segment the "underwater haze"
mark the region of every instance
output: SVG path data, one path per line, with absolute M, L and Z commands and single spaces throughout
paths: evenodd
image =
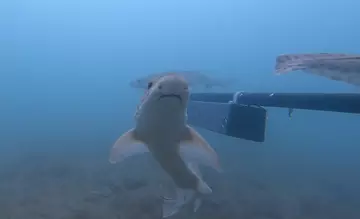
M 236 78 L 236 84 L 215 92 L 241 91 L 258 92 L 358 92 L 358 87 L 299 72 L 276 76 L 274 70 L 276 56 L 289 53 L 360 53 L 359 2 L 352 0 L 334 1 L 286 0 L 263 1 L 257 0 L 177 0 L 170 1 L 162 0 L 117 0 L 76 0 L 12 0 L 0 2 L 0 219 L 7 219 L 121 219 L 161 219 L 161 202 L 159 196 L 162 185 L 168 183 L 170 179 L 160 171 L 148 156 L 133 157 L 122 163 L 113 165 L 108 162 L 110 148 L 121 134 L 134 126 L 134 113 L 144 91 L 130 87 L 129 82 L 152 73 L 174 70 L 195 70 L 211 76 L 223 78 Z M 202 167 L 203 177 L 213 190 L 212 194 L 205 197 L 202 205 L 195 214 L 189 205 L 171 218 L 180 219 L 190 218 L 219 219 L 360 219 L 360 213 L 360 117 L 352 114 L 295 110 L 290 120 L 287 109 L 269 108 L 265 143 L 257 143 L 228 137 L 197 128 L 218 153 L 224 172 L 220 174 Z

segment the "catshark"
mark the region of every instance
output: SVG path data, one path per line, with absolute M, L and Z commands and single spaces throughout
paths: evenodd
M 176 214 L 182 206 L 195 198 L 195 202 L 199 206 L 199 196 L 209 194 L 213 191 L 202 178 L 198 166 L 200 164 L 209 166 L 220 172 L 222 171 L 217 153 L 202 136 L 187 124 L 187 116 L 186 112 L 189 96 L 189 86 L 186 80 L 179 75 L 171 74 L 163 76 L 152 82 L 152 84 L 136 110 L 135 116 L 136 126 L 119 137 L 111 149 L 109 161 L 115 163 L 122 161 L 127 157 L 142 153 L 149 152 L 172 179 L 176 186 L 176 199 L 164 199 L 163 208 L 163 218 Z
M 287 54 L 279 55 L 276 59 L 276 63 L 275 70 L 276 74 L 284 74 L 293 71 L 302 71 L 321 76 L 332 80 L 344 82 L 350 84 L 357 86 L 360 86 L 360 55 L 337 53 L 308 53 L 304 54 Z

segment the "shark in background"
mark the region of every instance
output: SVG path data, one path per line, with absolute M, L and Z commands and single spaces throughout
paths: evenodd
M 235 80 L 232 78 L 215 78 L 199 72 L 197 71 L 167 71 L 169 72 L 164 72 L 149 74 L 145 76 L 137 78 L 129 82 L 130 86 L 130 87 L 140 89 L 148 89 L 148 85 L 153 82 L 166 75 L 177 75 L 183 77 L 191 88 L 201 87 L 206 89 L 217 88 L 224 88 L 234 84 Z
M 360 55 L 347 54 L 337 53 L 309 53 L 307 54 L 286 54 L 280 55 L 276 58 L 276 62 L 275 69 L 276 74 L 283 74 L 294 71 L 303 71 L 312 74 L 321 76 L 329 79 L 343 82 L 357 86 L 360 86 Z

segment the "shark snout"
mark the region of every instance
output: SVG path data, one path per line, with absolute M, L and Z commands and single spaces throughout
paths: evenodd
M 157 86 L 152 89 L 156 89 L 159 94 L 159 99 L 170 98 L 175 98 L 181 100 L 179 101 L 184 101 L 189 94 L 189 91 L 187 82 L 180 77 L 175 76 L 171 75 L 172 76 L 165 76 L 155 85 Z

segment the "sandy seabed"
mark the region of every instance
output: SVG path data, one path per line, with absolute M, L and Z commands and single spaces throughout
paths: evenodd
M 0 170 L 0 219 L 98 219 L 102 218 L 111 219 L 161 219 L 161 194 L 164 190 L 162 186 L 171 183 L 170 179 L 161 171 L 151 157 L 144 155 L 131 158 L 120 164 L 112 165 L 107 162 L 107 153 L 90 153 L 84 154 L 70 153 L 51 153 L 47 152 L 22 155 L 12 159 L 3 159 Z M 193 213 L 191 203 L 183 208 L 181 212 L 170 218 L 179 219 L 187 218 L 210 219 L 342 219 L 359 219 L 360 210 L 349 197 L 341 197 L 331 192 L 319 192 L 319 187 L 299 187 L 295 185 L 281 186 L 277 183 L 259 175 L 253 170 L 245 168 L 236 169 L 235 165 L 225 164 L 224 168 L 225 172 L 220 174 L 210 169 L 202 168 L 204 178 L 213 189 L 213 194 L 203 198 L 203 204 L 197 212 Z

